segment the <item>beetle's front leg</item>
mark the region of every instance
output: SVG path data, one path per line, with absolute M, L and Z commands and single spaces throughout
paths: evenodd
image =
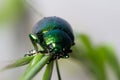
M 29 53 L 24 55 L 26 57 L 27 56 L 31 56 L 37 54 L 35 53 L 40 53 L 44 54 L 48 52 L 46 50 L 42 50 L 37 52 L 36 50 L 30 50 Z
M 31 56 L 37 53 L 38 53 L 38 45 L 37 47 L 38 40 L 37 36 L 33 34 L 29 34 L 29 37 L 34 47 L 34 50 L 30 50 L 29 53 L 30 54 L 26 54 L 23 56 Z
M 29 34 L 29 37 L 33 45 L 35 50 L 38 52 L 38 45 L 37 47 L 38 40 L 37 36 L 33 34 Z
M 27 56 L 31 56 L 37 53 L 36 50 L 30 50 L 29 53 L 24 55 L 26 57 Z
M 37 51 L 43 54 L 50 53 L 49 49 L 48 48 L 44 46 L 43 50 Z

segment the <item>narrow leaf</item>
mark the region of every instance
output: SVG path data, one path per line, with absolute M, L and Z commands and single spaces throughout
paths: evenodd
M 116 55 L 115 56 L 115 52 L 112 48 L 104 46 L 103 47 L 104 51 L 107 53 L 106 56 L 107 61 L 108 63 L 115 73 L 117 78 L 119 79 L 117 80 L 120 80 L 120 65 Z
M 26 56 L 28 57 L 24 57 L 20 59 L 19 59 L 13 63 L 8 65 L 4 68 L 3 67 L 2 71 L 9 69 L 18 67 L 23 66 L 29 63 L 34 57 L 35 56 Z
M 48 64 L 47 65 L 45 72 L 43 76 L 43 79 L 41 80 L 51 80 L 52 73 L 53 69 L 53 61 L 52 61 Z
M 38 55 L 37 53 L 30 63 L 28 67 L 24 73 L 21 78 L 25 76 L 32 68 L 34 68 L 35 65 L 40 61 L 43 56 L 43 55 L 39 53 Z
M 42 59 L 33 67 L 27 72 L 28 73 L 24 75 L 20 80 L 30 80 L 43 68 L 45 64 L 49 63 L 48 62 L 51 58 L 51 56 L 49 55 L 44 55 L 46 56 L 42 57 Z
M 95 47 L 91 41 L 89 37 L 83 34 L 81 34 L 77 36 L 77 44 L 75 45 L 78 45 L 73 48 L 76 50 L 78 50 L 73 53 L 77 56 L 73 56 L 76 58 L 74 59 L 77 59 L 85 65 L 86 69 L 88 69 L 88 71 L 90 71 L 97 80 L 106 80 L 106 76 L 104 67 L 104 63 L 105 61 L 103 56 L 105 55 L 101 52 L 100 51 L 100 50 Z M 79 51 L 80 50 L 82 51 Z

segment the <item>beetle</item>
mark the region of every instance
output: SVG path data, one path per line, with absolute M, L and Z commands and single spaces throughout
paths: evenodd
M 29 37 L 34 47 L 36 52 L 39 52 L 43 54 L 47 53 L 48 55 L 49 53 L 53 56 L 54 60 L 56 58 L 65 58 L 69 57 L 69 53 L 70 53 L 73 51 L 69 48 L 75 44 L 74 42 L 74 38 L 73 31 L 69 23 L 63 19 L 59 17 L 53 16 L 51 17 L 45 17 L 38 22 L 33 28 L 33 30 L 31 34 L 29 34 Z M 38 43 L 40 47 L 41 45 L 42 50 L 39 50 L 38 47 Z

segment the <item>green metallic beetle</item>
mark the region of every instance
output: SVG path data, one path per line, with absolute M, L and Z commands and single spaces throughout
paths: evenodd
M 41 20 L 35 25 L 33 29 L 33 33 L 31 34 L 29 34 L 29 36 L 36 51 L 39 52 L 43 53 L 44 54 L 49 54 L 53 55 L 53 57 L 54 59 L 59 58 L 65 58 L 69 57 L 69 53 L 70 53 L 73 51 L 69 48 L 71 48 L 71 46 L 75 44 L 74 41 L 74 37 L 72 29 L 68 22 L 67 22 L 64 20 L 58 17 L 54 17 L 56 16 L 52 17 L 46 17 Z M 42 50 L 38 50 L 38 43 L 42 48 Z

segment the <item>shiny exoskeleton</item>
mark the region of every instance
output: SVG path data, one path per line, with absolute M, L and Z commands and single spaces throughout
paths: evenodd
M 62 58 L 69 57 L 69 53 L 70 53 L 73 51 L 70 49 L 73 44 L 74 46 L 74 37 L 72 29 L 69 23 L 66 21 L 58 17 L 54 17 L 56 16 L 52 17 L 46 17 L 41 20 L 35 25 L 33 29 L 33 33 L 29 35 L 30 38 L 33 44 L 36 51 L 39 52 L 43 53 L 44 54 L 48 54 L 46 53 L 53 55 L 53 58 Z M 37 44 L 39 44 L 41 46 L 43 50 L 38 50 Z

